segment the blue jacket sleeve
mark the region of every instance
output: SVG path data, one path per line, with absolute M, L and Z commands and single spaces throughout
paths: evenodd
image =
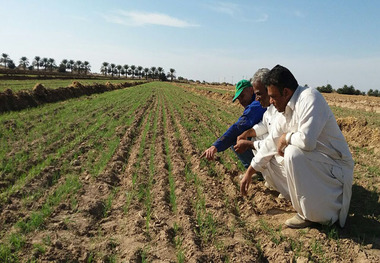
M 254 101 L 246 107 L 241 117 L 239 117 L 238 121 L 229 127 L 227 131 L 219 138 L 212 144 L 217 148 L 218 152 L 224 151 L 234 144 L 236 144 L 236 140 L 238 136 L 248 129 L 253 127 L 253 126 L 261 121 L 263 115 L 267 108 L 262 108 L 258 101 Z

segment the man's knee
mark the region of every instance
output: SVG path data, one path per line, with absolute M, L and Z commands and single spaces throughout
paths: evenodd
M 288 145 L 285 149 L 284 153 L 284 157 L 285 163 L 286 163 L 293 162 L 291 163 L 297 162 L 305 158 L 304 152 L 301 149 L 297 147 L 292 145 Z

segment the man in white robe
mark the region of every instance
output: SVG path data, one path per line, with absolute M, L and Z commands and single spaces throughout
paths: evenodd
M 312 222 L 324 224 L 332 224 L 339 220 L 340 227 L 344 226 L 348 212 L 351 195 L 354 163 L 346 141 L 336 122 L 334 115 L 323 97 L 317 90 L 305 87 L 300 87 L 292 74 L 287 68 L 277 65 L 267 74 L 264 83 L 267 87 L 271 102 L 281 114 L 277 120 L 276 126 L 273 131 L 264 141 L 260 147 L 267 150 L 259 151 L 253 159 L 241 183 L 241 194 L 246 195 L 253 174 L 257 171 L 262 171 L 271 159 L 277 153 L 284 156 L 285 174 L 292 204 L 298 214 L 284 222 L 288 227 L 299 228 L 310 226 Z

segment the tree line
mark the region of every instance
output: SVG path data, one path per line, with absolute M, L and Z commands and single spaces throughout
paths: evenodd
M 56 71 L 62 73 L 70 72 L 80 74 L 88 74 L 91 70 L 91 64 L 87 61 L 82 62 L 81 60 L 63 59 L 57 66 L 55 59 L 37 56 L 36 55 L 31 63 L 27 57 L 24 56 L 20 58 L 18 68 L 21 68 L 25 70 L 38 70 L 51 71 L 49 72 Z M 167 75 L 162 67 L 155 67 L 145 68 L 141 66 L 129 65 L 126 64 L 122 66 L 113 63 L 103 62 L 100 70 L 105 76 L 109 75 L 112 77 L 116 76 L 120 77 L 125 75 L 125 77 L 131 76 L 131 78 L 149 78 L 163 80 L 170 78 L 171 81 L 176 78 L 175 74 L 176 70 L 171 67 Z M 0 60 L 0 64 L 4 66 L 4 68 L 13 69 L 17 68 L 13 60 L 6 53 L 2 53 Z
M 366 95 L 366 93 L 357 89 L 356 89 L 351 85 L 349 86 L 345 85 L 341 88 L 339 88 L 336 90 L 334 90 L 332 86 L 329 84 L 325 85 L 327 86 L 323 86 L 317 87 L 317 90 L 322 93 L 328 93 L 337 92 L 338 94 L 357 95 Z M 380 95 L 379 91 L 376 88 L 375 92 L 373 89 L 370 89 L 367 93 L 368 96 L 374 96 L 379 97 Z
M 125 64 L 126 65 L 117 65 L 113 63 L 103 62 L 101 68 L 101 73 L 107 76 L 107 73 L 113 77 L 117 74 L 119 78 L 125 75 L 126 77 L 131 76 L 132 78 L 136 77 L 149 79 L 148 78 L 163 80 L 167 80 L 168 77 L 172 80 L 176 78 L 175 73 L 175 69 L 170 68 L 169 72 L 165 75 L 164 69 L 161 67 L 153 67 L 155 66 L 149 68 L 145 67 Z

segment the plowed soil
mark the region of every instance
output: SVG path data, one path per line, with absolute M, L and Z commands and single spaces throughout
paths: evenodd
M 374 176 L 369 167 L 380 167 L 380 133 L 378 128 L 368 127 L 366 122 L 354 117 L 338 118 L 337 121 L 348 141 L 356 162 L 352 205 L 346 227 L 342 229 L 337 226 L 327 227 L 318 225 L 302 230 L 294 230 L 285 227 L 283 222 L 295 213 L 289 201 L 278 198 L 278 193 L 265 187 L 263 182 L 254 182 L 246 199 L 240 196 L 238 175 L 243 172 L 231 156 L 224 153 L 211 164 L 199 158 L 203 148 L 197 147 L 197 138 L 203 136 L 196 127 L 207 127 L 213 119 L 223 121 L 226 114 L 235 115 L 242 109 L 231 103 L 230 93 L 214 93 L 184 85 L 163 87 L 150 85 L 150 98 L 135 110 L 133 122 L 114 131 L 120 138 L 120 142 L 103 171 L 97 175 L 93 175 L 81 166 L 89 157 L 94 145 L 85 138 L 78 144 L 80 155 L 66 153 L 53 165 L 48 167 L 39 175 L 9 197 L 0 207 L 1 242 L 5 244 L 10 234 L 19 231 L 17 223 L 21 218 L 32 220 L 34 211 L 41 209 L 58 186 L 68 179 L 63 176 L 55 178 L 64 163 L 70 162 L 70 172 L 78 179 L 80 187 L 57 205 L 39 228 L 27 234 L 20 249 L 15 252 L 15 261 L 26 262 L 31 259 L 40 262 L 380 262 L 380 237 L 371 235 L 372 230 L 380 228 L 380 202 L 379 198 L 380 178 Z M 205 115 L 197 101 L 217 105 L 225 114 L 212 116 Z M 25 196 L 42 188 L 45 192 L 34 202 L 25 204 Z M 49 151 L 54 152 L 61 142 L 50 145 Z M 209 129 L 216 137 L 221 134 L 213 128 Z M 376 112 L 379 104 L 370 106 Z M 363 209 L 363 203 L 368 204 L 368 209 Z M 362 224 L 364 236 L 359 229 Z M 189 122 L 198 124 L 190 127 Z M 173 195 L 171 184 L 175 186 Z M 38 248 L 42 243 L 44 250 Z

